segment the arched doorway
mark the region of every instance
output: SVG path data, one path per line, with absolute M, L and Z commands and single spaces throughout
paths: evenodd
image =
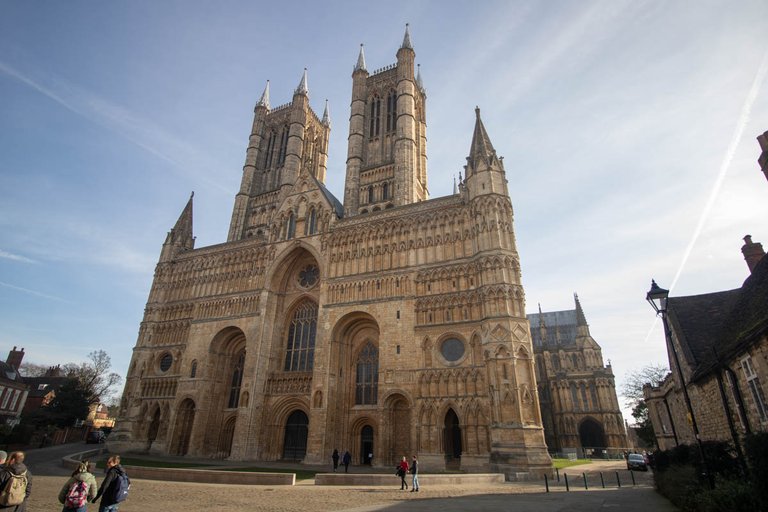
M 372 462 L 372 456 L 374 452 L 374 432 L 372 426 L 366 425 L 361 429 L 360 448 L 360 463 L 370 465 Z
M 147 432 L 147 440 L 148 444 L 147 449 L 149 450 L 156 439 L 158 435 L 160 425 L 161 413 L 160 409 L 161 408 L 157 407 L 154 413 Z
M 236 422 L 236 417 L 233 416 L 226 421 L 222 429 L 219 445 L 218 456 L 220 458 L 225 458 L 230 457 Z
M 177 413 L 176 424 L 176 439 L 175 448 L 173 454 L 182 456 L 188 454 L 190 440 L 195 416 L 195 403 L 190 399 L 185 399 L 181 404 Z
M 386 420 L 388 424 L 391 435 L 389 457 L 388 464 L 396 464 L 404 456 L 408 457 L 411 452 L 410 443 L 411 426 L 410 417 L 410 408 L 405 397 L 401 395 L 394 395 L 389 401 L 388 416 Z
M 308 433 L 308 417 L 302 410 L 295 410 L 288 418 L 285 428 L 283 458 L 293 460 L 301 460 L 305 457 L 306 453 Z
M 586 418 L 579 426 L 579 435 L 581 446 L 585 456 L 590 456 L 598 458 L 602 457 L 605 453 L 606 443 L 604 430 L 601 424 L 592 418 Z
M 458 461 L 462 453 L 462 435 L 458 417 L 453 409 L 449 409 L 446 414 L 444 422 L 444 433 L 443 437 L 444 453 L 447 461 Z

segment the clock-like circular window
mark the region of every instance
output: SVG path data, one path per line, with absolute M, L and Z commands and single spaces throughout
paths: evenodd
M 309 264 L 300 271 L 298 275 L 298 282 L 301 287 L 305 288 L 309 288 L 315 285 L 319 278 L 319 270 L 317 266 L 313 264 Z
M 440 352 L 444 359 L 449 362 L 455 362 L 461 359 L 464 355 L 465 351 L 465 347 L 463 342 L 456 338 L 449 338 L 444 340 L 440 346 Z
M 160 362 L 160 369 L 163 373 L 164 372 L 168 371 L 171 367 L 173 360 L 173 358 L 171 354 L 167 353 L 161 357 Z

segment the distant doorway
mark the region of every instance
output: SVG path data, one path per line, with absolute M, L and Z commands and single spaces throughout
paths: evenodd
M 458 417 L 453 409 L 449 409 L 445 416 L 444 425 L 444 434 L 443 438 L 444 442 L 444 452 L 445 456 L 448 461 L 460 459 L 462 452 L 462 439 L 461 430 Z
M 176 421 L 176 445 L 173 454 L 182 456 L 188 454 L 191 436 L 195 415 L 195 404 L 191 399 L 187 399 L 182 402 L 179 408 Z
M 308 432 L 308 416 L 302 411 L 296 409 L 288 418 L 285 428 L 283 458 L 290 460 L 303 460 L 306 454 Z
M 594 457 L 598 458 L 602 457 L 605 452 L 606 447 L 606 443 L 604 430 L 601 424 L 593 419 L 587 417 L 579 426 L 579 434 L 581 446 L 585 457 Z
M 373 427 L 367 425 L 362 428 L 361 433 L 360 456 L 360 463 L 362 464 L 371 465 L 374 448 L 374 436 Z

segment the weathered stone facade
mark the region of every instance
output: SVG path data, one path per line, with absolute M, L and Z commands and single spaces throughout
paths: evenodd
M 617 397 L 614 376 L 610 365 L 604 365 L 601 346 L 592 338 L 579 298 L 575 296 L 575 310 L 549 312 L 527 315 L 531 326 L 536 364 L 536 372 L 545 437 L 550 453 L 568 454 L 573 453 L 580 457 L 616 456 L 629 448 L 623 419 Z
M 425 91 L 414 71 L 415 54 L 407 30 L 395 64 L 369 75 L 362 51 L 354 71 L 344 205 L 324 187 L 330 121 L 327 110 L 321 119 L 310 109 L 306 71 L 289 105 L 270 109 L 268 87 L 257 105 L 242 178 L 226 243 L 194 250 L 191 199 L 163 246 L 126 382 L 118 429 L 109 437 L 116 448 L 245 460 L 302 460 L 309 463 L 327 462 L 334 448 L 351 453 L 355 464 L 392 465 L 404 455 L 417 454 L 425 467 L 504 472 L 509 479 L 532 477 L 551 470 L 543 433 L 536 385 L 533 352 L 513 227 L 513 213 L 502 159 L 496 155 L 478 111 L 464 178 L 453 196 L 427 199 Z

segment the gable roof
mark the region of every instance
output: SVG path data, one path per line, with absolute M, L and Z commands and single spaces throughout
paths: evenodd
M 741 288 L 725 291 L 686 297 L 670 297 L 668 301 L 669 318 L 680 342 L 685 359 L 693 369 L 692 382 L 709 374 L 723 362 L 737 356 L 749 346 L 768 334 L 768 258 L 763 257 L 754 268 L 751 275 L 747 278 Z
M 576 309 L 571 310 L 528 314 L 527 317 L 530 323 L 533 342 L 534 346 L 553 345 L 574 345 L 577 337 L 577 325 L 578 321 Z M 542 339 L 541 332 L 539 328 L 542 319 L 546 328 L 546 339 Z

